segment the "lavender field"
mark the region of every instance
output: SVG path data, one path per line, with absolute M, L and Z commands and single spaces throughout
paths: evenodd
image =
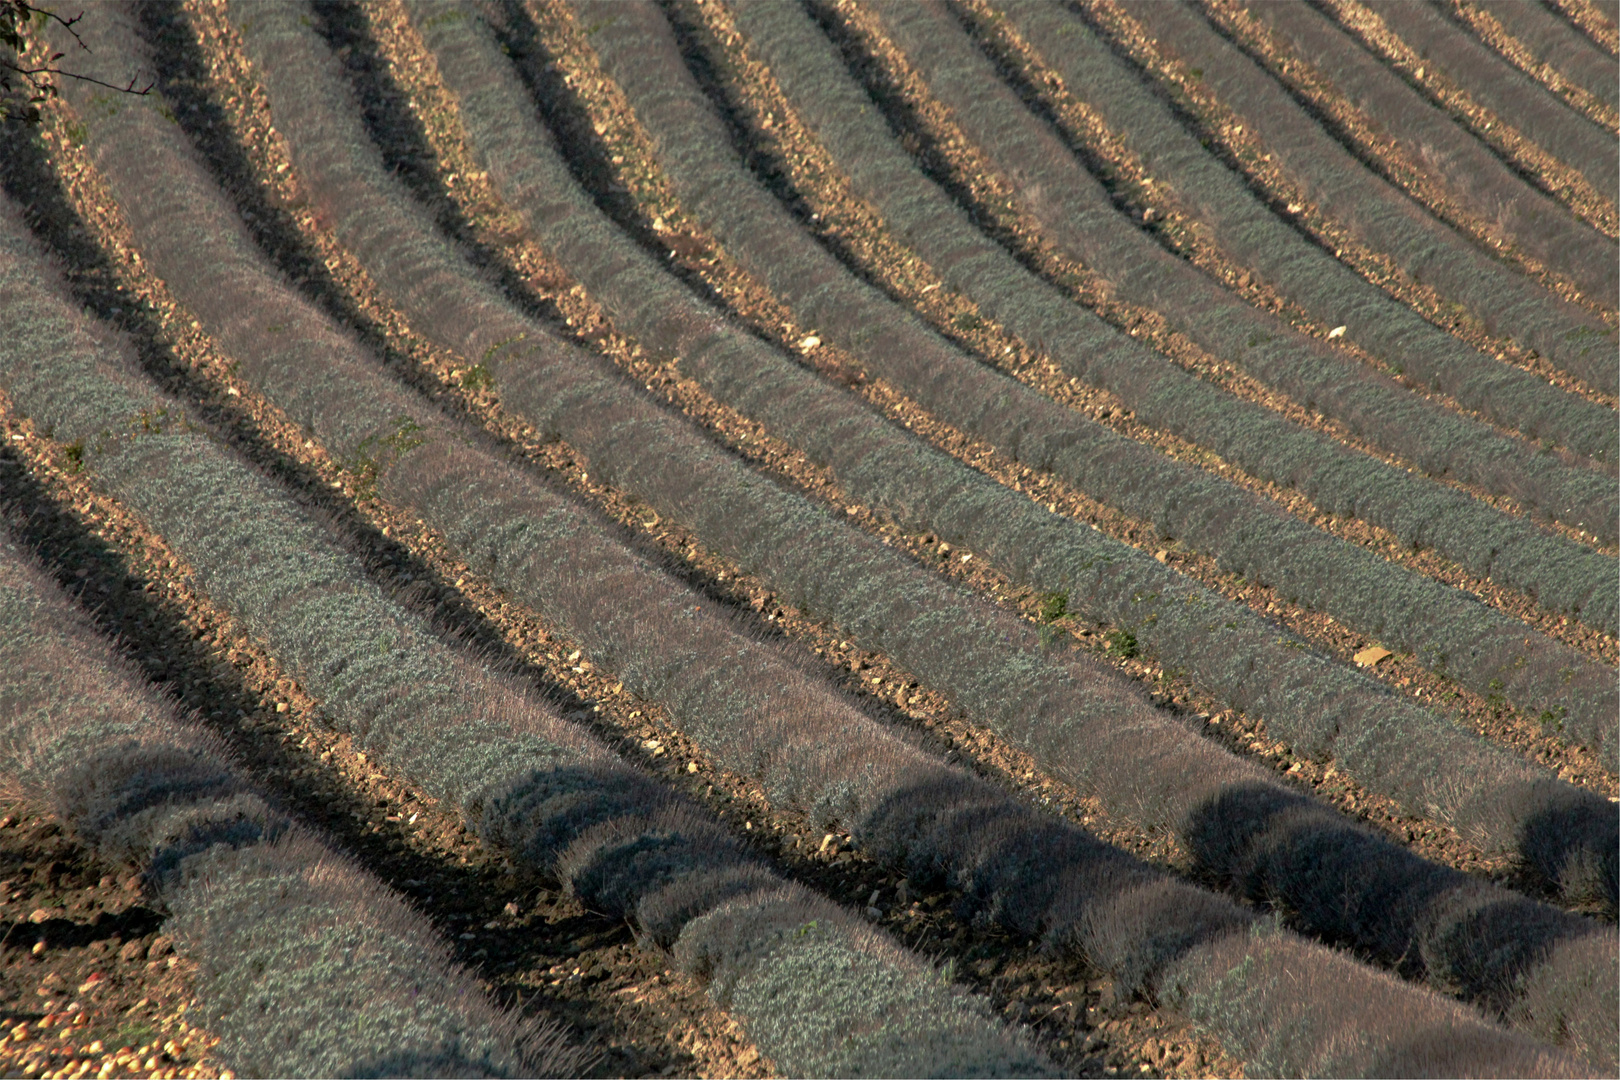
M 0 1068 L 13 1076 L 1595 1076 L 1620 1069 L 1620 782 L 1620 73 L 1614 0 L 140 0 L 21 11 L 13 70 L 59 64 L 58 94 L 0 120 Z

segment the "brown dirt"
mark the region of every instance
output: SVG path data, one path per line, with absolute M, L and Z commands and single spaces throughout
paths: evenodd
M 1613 203 L 1572 168 L 1565 165 L 1474 100 L 1432 65 L 1428 64 L 1390 30 L 1378 14 L 1357 0 L 1331 0 L 1330 10 L 1337 22 L 1422 92 L 1428 99 L 1535 181 L 1540 189 L 1562 201 L 1584 220 L 1612 238 L 1620 231 L 1620 218 Z
M 1207 0 L 1203 8 L 1215 25 L 1284 86 L 1317 110 L 1342 143 L 1368 168 L 1427 208 L 1432 214 L 1560 296 L 1600 314 L 1610 310 L 1607 297 L 1585 297 L 1571 282 L 1513 244 L 1511 238 L 1488 219 L 1460 203 L 1420 160 L 1415 160 L 1397 141 L 1382 132 L 1375 120 L 1353 105 L 1312 66 L 1293 53 L 1284 38 L 1252 15 L 1240 0 Z
M 1531 77 L 1539 81 L 1573 108 L 1601 126 L 1620 133 L 1620 113 L 1584 89 L 1567 81 L 1550 65 L 1538 62 L 1527 48 L 1509 33 L 1490 13 L 1489 6 L 1473 0 L 1450 0 L 1451 11 L 1483 41 Z M 1598 38 L 1600 44 L 1613 54 L 1613 37 L 1611 32 Z M 1597 19 L 1587 19 L 1585 25 L 1597 26 Z M 1581 6 L 1571 5 L 1572 10 L 1581 10 Z
M 194 964 L 175 952 L 171 940 L 161 933 L 162 914 L 143 904 L 138 879 L 108 874 L 46 814 L 20 801 L 0 800 L 0 938 L 0 1075 L 17 1076 L 147 1075 L 174 1078 L 232 1077 L 209 1052 L 217 1039 L 186 1021 L 195 975 Z M 0 471 L 16 463 L 0 458 Z
M 1132 18 L 1110 0 L 1086 0 L 1085 9 L 1094 26 L 1137 65 L 1152 73 L 1157 82 L 1197 124 L 1195 132 L 1224 162 L 1245 177 L 1251 185 L 1270 194 L 1273 205 L 1284 208 L 1291 221 L 1356 272 L 1473 347 L 1529 371 L 1561 387 L 1613 405 L 1610 397 L 1559 372 L 1535 352 L 1488 334 L 1478 320 L 1445 299 L 1430 286 L 1420 284 L 1385 255 L 1360 243 L 1339 223 L 1322 213 L 1288 173 L 1277 165 L 1253 131 L 1245 128 L 1200 82 L 1185 63 L 1159 53 L 1152 38 Z
M 378 771 L 322 725 L 318 706 L 225 614 L 191 589 L 185 566 L 121 506 L 92 492 L 57 448 L 0 401 L 0 504 L 30 516 L 29 541 L 61 581 L 80 591 L 149 677 L 210 718 L 264 784 L 425 910 L 499 1001 L 558 1015 L 606 1053 L 595 1075 L 771 1076 L 771 1066 L 696 985 L 635 944 L 627 926 L 588 911 L 480 844 L 428 798 Z M 921 895 L 848 844 L 768 806 L 754 783 L 715 769 L 659 707 L 635 699 L 569 640 L 458 561 L 430 529 L 365 493 L 287 418 L 231 376 L 227 361 L 134 255 L 127 228 L 81 155 L 48 124 L 41 155 L 4 166 L 34 192 L 41 230 L 67 258 L 80 299 L 130 332 L 145 364 L 211 430 L 286 486 L 406 602 L 434 611 L 454 633 L 537 685 L 620 752 L 707 805 L 786 874 L 842 902 L 876 907 L 878 922 L 908 945 L 952 964 L 957 979 L 1033 1029 L 1041 1046 L 1078 1075 L 1237 1076 L 1243 1067 L 1178 1018 L 1116 997 L 1108 981 L 956 917 L 950 893 Z M 535 473 L 596 509 L 634 545 L 792 651 L 886 722 L 917 730 L 941 753 L 1170 870 L 1183 865 L 1172 838 L 1125 828 L 993 736 L 954 716 L 947 701 L 881 655 L 861 651 L 621 492 L 595 482 L 567 444 L 546 442 L 501 409 L 498 394 L 461 386 L 468 361 L 427 345 L 303 204 L 293 171 L 216 0 L 188 0 L 209 70 L 198 86 L 174 88 L 209 110 L 191 133 L 225 171 L 263 246 L 305 290 L 420 390 L 499 439 Z M 972 553 L 902 530 L 855 504 L 799 454 L 618 334 L 597 305 L 521 233 L 459 143 L 452 109 L 395 3 L 366 9 L 384 81 L 416 102 L 421 131 L 379 132 L 407 178 L 537 318 L 605 355 L 748 460 L 980 595 L 1033 619 L 1039 602 Z M 676 13 L 718 41 L 765 154 L 803 191 L 815 227 L 965 347 L 1113 427 L 1249 485 L 1316 523 L 1463 588 L 1612 664 L 1616 642 L 1540 614 L 1519 598 L 1352 523 L 1324 520 L 1300 499 L 1256 485 L 1204 451 L 1142 428 L 1117 402 L 1066 382 L 1048 362 L 1001 333 L 886 235 L 874 214 L 851 199 L 746 58 L 733 50 L 717 12 L 681 5 Z M 629 114 L 559 6 L 530 6 L 574 96 L 570 151 L 595 164 L 598 193 L 640 237 L 669 249 L 680 272 L 713 288 L 729 311 L 786 348 L 808 335 L 676 206 Z M 0 876 L 14 879 L 4 918 L 17 935 L 58 924 L 21 922 L 34 906 L 67 911 L 61 946 L 19 955 L 7 934 L 0 985 L 9 1027 L 51 970 L 63 986 L 106 959 L 114 933 L 153 949 L 159 915 L 94 867 L 33 808 L 11 810 L 23 827 L 0 828 Z M 930 441 L 1006 484 L 1139 547 L 1285 623 L 1325 650 L 1345 657 L 1368 642 L 1218 570 L 1207 560 L 950 430 L 834 349 L 819 345 L 803 356 Z M 1150 688 L 1162 705 L 1205 719 L 1207 732 L 1429 857 L 1518 886 L 1512 867 L 1486 859 L 1440 825 L 1407 817 L 1318 764 L 1295 759 L 1255 721 L 1227 711 L 1151 663 L 1116 656 L 1105 645 L 1108 626 L 1064 622 L 1076 641 Z M 137 1020 L 183 1035 L 173 1067 L 212 1077 L 207 1034 L 179 1026 L 193 987 L 185 962 L 126 963 L 82 1000 L 78 1061 L 148 1036 L 124 1029 Z M 1374 672 L 1420 700 L 1450 703 L 1463 723 L 1612 795 L 1616 778 L 1541 735 L 1534 721 L 1475 699 L 1396 656 Z M 40 1016 L 0 1050 L 0 1067 L 30 1077 L 26 1048 L 38 1042 Z M 1127 312 L 1137 330 L 1166 341 L 1151 312 Z M 142 1071 L 127 1058 L 108 1075 Z
M 1613 56 L 1620 52 L 1620 27 L 1616 24 L 1614 5 L 1600 0 L 1548 0 L 1548 4 L 1576 26 L 1601 48 Z

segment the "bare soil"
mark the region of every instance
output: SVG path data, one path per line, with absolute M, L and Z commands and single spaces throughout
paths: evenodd
M 435 532 L 365 491 L 282 413 L 232 376 L 229 362 L 136 255 L 128 228 L 53 107 L 42 130 L 8 129 L 0 181 L 30 205 L 36 230 L 63 258 L 78 300 L 128 333 L 148 371 L 207 428 L 279 482 L 373 569 L 373 577 L 457 638 L 525 678 L 626 757 L 705 804 L 785 875 L 868 914 L 907 945 L 939 960 L 1077 1076 L 1239 1076 L 1244 1066 L 1176 1015 L 1115 994 L 1110 980 L 958 916 L 952 893 L 922 893 L 836 836 L 768 803 L 752 780 L 716 769 L 657 704 L 639 701 L 568 638 L 457 559 Z M 603 1049 L 595 1076 L 774 1076 L 774 1067 L 706 994 L 618 921 L 590 911 L 476 841 L 428 797 L 383 773 L 323 724 L 320 705 L 225 613 L 191 588 L 185 564 L 124 508 L 92 491 L 60 449 L 0 399 L 0 507 L 24 524 L 24 539 L 150 679 L 225 735 L 251 776 L 425 911 L 498 1001 L 563 1018 L 578 1039 Z M 1174 873 L 1188 870 L 1175 839 L 1113 820 L 884 656 L 859 649 L 672 523 L 590 475 L 567 444 L 547 440 L 502 410 L 498 393 L 462 385 L 468 363 L 417 335 L 309 207 L 218 0 L 190 0 L 153 18 L 196 37 L 194 49 L 159 55 L 167 93 L 271 258 L 397 374 L 612 525 L 623 539 L 796 655 L 885 723 L 914 730 L 937 752 Z M 209 1033 L 188 1025 L 196 975 L 130 877 L 92 862 L 43 807 L 0 801 L 0 1071 L 12 1076 L 226 1076 Z M 973 553 L 903 529 L 846 496 L 801 454 L 643 351 L 523 232 L 460 142 L 455 110 L 395 0 L 332 17 L 384 156 L 511 297 L 562 335 L 601 353 L 752 465 L 978 595 L 1038 622 L 1042 600 Z M 1154 555 L 1344 660 L 1373 642 L 1247 581 L 1047 476 L 1029 471 L 938 420 L 801 325 L 680 208 L 627 107 L 559 0 L 528 4 L 553 73 L 551 120 L 585 184 L 620 225 L 740 323 L 862 396 L 899 424 L 1007 486 Z M 749 137 L 746 151 L 813 232 L 849 263 L 977 356 L 1119 432 L 1255 490 L 1311 523 L 1461 589 L 1605 663 L 1620 661 L 1616 639 L 1536 610 L 1533 601 L 1246 475 L 1206 450 L 1140 424 L 1116 399 L 1076 385 L 949 290 L 849 190 L 713 4 L 677 0 L 670 8 L 685 43 Z M 885 66 L 877 74 L 916 119 L 912 149 L 998 237 L 1092 308 L 1202 377 L 1353 445 L 1337 426 L 1268 391 L 1169 331 L 1154 312 L 1119 303 L 1093 274 L 1050 253 L 903 68 L 852 7 L 834 7 Z M 1187 680 L 1109 646 L 1112 627 L 1067 617 L 1055 625 L 1216 739 L 1426 857 L 1533 893 L 1518 869 L 1267 738 L 1263 721 L 1225 709 Z M 1260 283 L 1226 265 L 1100 126 L 1048 79 L 1027 80 L 1135 216 L 1154 210 L 1159 238 L 1253 302 L 1320 334 Z M 1578 784 L 1615 798 L 1620 782 L 1589 755 L 1561 744 L 1531 718 L 1393 656 L 1371 670 L 1389 685 Z M 1299 218 L 1343 259 L 1428 315 L 1435 300 L 1389 273 L 1381 255 L 1345 244 L 1305 206 Z M 1218 145 L 1286 204 L 1287 187 L 1207 112 Z M 1006 66 L 1024 64 L 1017 41 L 980 31 Z M 1106 0 L 1093 0 L 1090 17 L 1127 35 Z M 1502 346 L 1502 359 L 1539 371 L 1537 360 Z M 1462 339 L 1488 345 L 1474 327 L 1455 325 Z M 1196 104 L 1196 88 L 1162 70 Z

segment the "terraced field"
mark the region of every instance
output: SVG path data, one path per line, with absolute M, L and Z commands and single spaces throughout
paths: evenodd
M 70 28 L 42 22 L 22 65 L 63 52 L 61 97 L 2 128 L 0 226 L 0 776 L 0 1064 L 9 1075 L 1612 1075 L 1618 1066 L 1620 475 L 1620 110 L 1614 2 L 1111 0 L 545 0 L 306 2 L 93 2 Z

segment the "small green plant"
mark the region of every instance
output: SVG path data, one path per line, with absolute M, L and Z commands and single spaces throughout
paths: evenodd
M 1108 633 L 1105 637 L 1106 646 L 1108 650 L 1123 658 L 1129 659 L 1137 656 L 1139 651 L 1138 641 L 1135 635 L 1128 630 L 1118 629 Z
M 145 1046 L 151 1044 L 159 1034 L 159 1029 L 148 1023 L 138 1021 L 125 1024 L 119 1028 L 115 1036 L 115 1045 L 135 1047 Z
M 1064 592 L 1052 592 L 1042 594 L 1039 598 L 1038 612 L 1040 620 L 1045 623 L 1051 623 L 1065 617 L 1068 613 L 1068 594 Z
M 1543 710 L 1538 718 L 1542 727 L 1561 733 L 1564 731 L 1564 720 L 1567 713 L 1566 707 L 1559 706 L 1554 709 Z
M 142 410 L 133 420 L 131 426 L 134 431 L 145 434 L 160 434 L 164 431 L 163 422 L 167 419 L 168 413 L 167 407 L 160 407 L 155 410 Z
M 81 471 L 83 467 L 84 447 L 82 439 L 67 445 L 64 451 L 69 463 L 69 471 L 75 474 Z
M 1487 685 L 1488 692 L 1485 699 L 1492 712 L 1493 716 L 1499 717 L 1502 713 L 1505 706 L 1505 699 L 1502 693 L 1506 685 L 1498 678 L 1492 678 Z
M 495 343 L 486 348 L 481 358 L 480 365 L 487 364 L 499 351 L 507 346 L 524 340 L 528 335 L 521 333 Z
M 454 9 L 450 9 L 432 16 L 423 21 L 423 28 L 430 28 L 462 21 L 465 17 L 464 12 Z
M 493 387 L 494 379 L 488 368 L 481 364 L 477 364 L 462 373 L 460 381 L 463 388 L 468 390 L 475 391 L 487 390 Z
M 372 435 L 361 441 L 355 453 L 344 467 L 354 478 L 357 499 L 373 497 L 376 480 L 380 474 L 406 453 L 427 441 L 419 425 L 407 416 L 396 417 L 394 430 L 386 435 Z
M 959 330 L 965 332 L 971 332 L 983 329 L 986 324 L 977 316 L 968 312 L 962 312 L 952 317 L 952 324 Z

